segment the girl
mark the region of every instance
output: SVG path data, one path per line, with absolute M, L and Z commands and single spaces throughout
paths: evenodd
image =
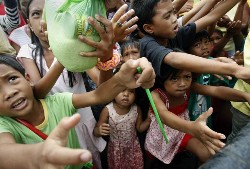
M 13 57 L 0 55 L 0 161 L 1 159 L 0 168 L 11 169 L 16 168 L 35 169 L 42 169 L 46 168 L 60 169 L 67 165 L 71 165 L 64 168 L 69 169 L 81 169 L 83 164 L 91 159 L 91 155 L 89 151 L 79 149 L 80 147 L 75 130 L 70 130 L 79 120 L 79 114 L 70 118 L 62 120 L 65 116 L 71 116 L 76 112 L 78 108 L 99 104 L 104 104 L 113 100 L 118 93 L 128 88 L 133 88 L 141 86 L 147 88 L 152 87 L 155 75 L 152 67 L 146 59 L 141 58 L 138 60 L 125 63 L 121 68 L 121 70 L 110 79 L 98 87 L 95 91 L 77 94 L 67 93 L 59 93 L 52 95 L 40 100 L 34 97 L 33 91 L 37 89 L 35 84 L 34 88 L 29 76 L 18 62 Z M 136 75 L 135 73 L 138 66 L 142 67 L 143 71 L 141 75 Z M 7 153 L 11 156 L 17 156 L 14 160 L 9 158 L 6 154 Z M 49 135 L 47 139 L 43 137 Z M 49 80 L 47 83 L 51 83 Z M 67 148 L 63 147 L 67 145 Z M 26 124 L 29 128 L 25 126 Z
M 35 83 L 42 79 L 55 64 L 57 61 L 52 52 L 49 48 L 49 44 L 40 24 L 41 19 L 44 5 L 44 0 L 30 0 L 27 6 L 28 25 L 29 24 L 31 31 L 32 41 L 33 45 L 24 45 L 20 50 L 17 57 L 24 67 L 25 67 L 26 71 L 31 77 L 31 81 Z M 93 156 L 93 163 L 99 168 L 101 168 L 99 153 L 105 148 L 106 142 L 102 138 L 94 137 L 92 132 L 95 126 L 96 121 L 93 115 L 92 111 L 90 107 L 86 107 L 77 111 L 81 116 L 81 121 L 76 127 L 76 132 L 77 132 L 81 147 L 87 149 L 91 151 Z M 81 73 L 73 73 L 68 71 L 64 68 L 63 72 L 55 83 L 52 89 L 49 87 L 38 93 L 36 93 L 37 97 L 42 98 L 47 95 L 47 93 L 51 94 L 64 92 L 81 93 L 86 91 L 83 78 Z M 81 40 L 90 45 L 93 45 L 98 49 L 94 52 L 99 56 L 101 60 L 109 60 L 113 55 L 112 51 L 113 47 L 113 41 L 112 30 L 110 22 L 101 17 L 99 20 L 101 22 L 106 26 L 106 32 L 102 34 L 103 28 L 99 26 L 92 19 L 90 24 L 94 26 L 99 33 L 101 37 L 101 41 L 97 43 L 91 41 L 87 41 L 81 36 Z M 100 71 L 100 81 L 104 81 L 111 77 L 113 71 Z M 98 83 L 96 79 L 99 78 L 93 70 L 88 72 L 92 79 L 97 83 Z M 86 52 L 83 54 L 91 54 Z
M 136 132 L 135 127 L 140 133 L 148 129 L 150 123 L 150 119 L 148 118 L 142 123 L 142 114 L 140 108 L 134 103 L 135 99 L 135 89 L 126 89 L 121 92 L 115 97 L 114 101 L 110 103 L 103 109 L 101 113 L 100 118 L 94 130 L 94 136 L 103 136 L 110 135 L 108 146 L 108 163 L 109 169 L 125 169 L 129 168 L 138 169 L 143 169 L 143 157 L 138 138 Z
M 51 50 L 49 50 L 49 44 L 45 35 L 42 31 L 40 24 L 44 4 L 44 0 L 30 0 L 27 6 L 28 25 L 29 24 L 31 30 L 32 40 L 33 45 L 24 45 L 19 52 L 17 57 L 22 64 L 25 68 L 27 73 L 30 74 L 31 81 L 35 83 L 39 81 L 48 72 L 50 68 L 56 64 L 56 60 Z M 77 132 L 81 147 L 87 149 L 91 151 L 93 156 L 93 163 L 99 168 L 101 168 L 101 165 L 99 156 L 99 152 L 103 151 L 106 145 L 106 143 L 102 138 L 94 137 L 92 133 L 94 127 L 96 122 L 90 107 L 86 107 L 77 111 L 81 116 L 81 121 L 76 127 L 76 132 Z M 67 71 L 65 68 L 62 73 L 49 93 L 50 94 L 65 92 L 69 92 L 76 93 L 86 92 L 84 82 L 81 73 L 74 73 Z M 105 41 L 100 41 L 106 44 L 102 45 L 108 50 L 104 51 L 101 47 L 98 51 L 103 54 L 99 57 L 106 55 L 106 59 L 108 60 L 107 57 L 112 57 L 112 35 L 109 39 L 107 35 Z M 48 92 L 48 90 L 40 91 L 38 98 L 43 98 Z M 92 79 L 97 79 L 94 77 L 92 73 Z M 103 24 L 107 25 L 107 21 Z M 101 59 L 105 59 L 104 57 Z M 97 80 L 94 81 L 97 82 Z
M 201 162 L 204 162 L 210 158 L 211 154 L 216 153 L 212 151 L 212 149 L 219 150 L 224 144 L 222 143 L 218 144 L 214 144 L 215 142 L 219 143 L 218 140 L 213 139 L 209 142 L 202 141 L 209 136 L 204 134 L 206 130 L 210 130 L 206 125 L 206 119 L 212 112 L 211 108 L 206 112 L 198 117 L 197 121 L 189 121 L 188 111 L 187 106 L 188 108 L 189 96 L 190 90 L 199 94 L 212 96 L 227 100 L 232 100 L 241 102 L 246 101 L 250 102 L 250 94 L 242 92 L 226 87 L 220 87 L 204 85 L 192 82 L 192 73 L 184 70 L 178 70 L 173 68 L 168 74 L 164 80 L 160 80 L 161 87 L 152 91 L 152 96 L 154 100 L 161 119 L 164 124 L 164 128 L 169 140 L 167 145 L 162 135 L 153 112 L 150 113 L 151 123 L 146 137 L 145 148 L 151 158 L 147 160 L 146 168 L 151 168 L 155 158 L 157 158 L 168 165 L 172 160 L 178 151 L 187 150 L 191 152 L 197 156 Z M 217 147 L 213 146 L 217 145 Z

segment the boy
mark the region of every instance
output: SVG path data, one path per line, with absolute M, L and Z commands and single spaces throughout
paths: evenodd
M 192 72 L 205 73 L 212 73 L 232 75 L 242 79 L 249 79 L 248 73 L 249 69 L 243 68 L 235 64 L 223 63 L 205 59 L 184 53 L 173 52 L 172 48 L 176 47 L 186 51 L 188 45 L 192 42 L 194 37 L 193 35 L 216 21 L 221 17 L 240 0 L 236 0 L 224 1 L 208 14 L 200 19 L 178 30 L 177 20 L 171 0 L 134 0 L 132 7 L 135 11 L 135 14 L 139 19 L 137 24 L 139 29 L 146 35 L 141 40 L 141 56 L 147 57 L 152 64 L 157 75 L 164 77 L 171 65 L 174 68 L 187 70 Z
M 216 21 L 221 17 L 235 5 L 236 5 L 239 0 L 224 1 L 208 14 L 200 19 L 178 30 L 177 18 L 174 12 L 173 5 L 171 0 L 134 0 L 132 6 L 135 12 L 135 14 L 139 19 L 137 24 L 139 29 L 146 35 L 140 40 L 141 48 L 140 55 L 148 58 L 155 70 L 157 76 L 164 77 L 168 72 L 171 67 L 177 68 L 199 73 L 214 73 L 230 75 L 243 79 L 249 79 L 249 69 L 237 65 L 232 63 L 222 63 L 188 54 L 184 53 L 173 52 L 172 48 L 177 47 L 183 50 L 185 50 L 194 37 L 193 35 Z M 205 145 L 212 151 L 221 147 L 212 142 L 207 138 L 200 138 Z M 218 136 L 217 139 L 221 139 Z
M 120 71 L 109 80 L 101 85 L 94 91 L 81 94 L 59 93 L 52 96 L 48 96 L 42 100 L 35 99 L 29 76 L 18 62 L 10 56 L 0 55 L 0 162 L 0 168 L 10 169 L 17 168 L 31 169 L 38 168 L 62 168 L 63 165 L 70 164 L 76 166 L 68 166 L 65 168 L 75 168 L 80 169 L 83 165 L 75 165 L 88 161 L 91 157 L 90 153 L 85 150 L 70 150 L 70 148 L 79 148 L 79 143 L 74 129 L 68 132 L 68 130 L 74 127 L 79 120 L 79 115 L 71 117 L 67 120 L 63 120 L 56 129 L 52 132 L 64 116 L 70 116 L 75 113 L 77 108 L 85 107 L 96 104 L 105 103 L 112 101 L 116 95 L 127 87 L 132 88 L 140 86 L 147 88 L 153 86 L 155 75 L 152 66 L 145 58 L 141 58 L 135 61 L 130 60 L 123 65 Z M 138 66 L 142 67 L 143 71 L 140 77 L 136 74 L 136 69 Z M 51 132 L 54 133 L 43 142 Z M 62 148 L 67 144 L 69 148 Z M 68 158 L 69 154 L 73 156 Z M 16 156 L 13 158 L 8 158 Z

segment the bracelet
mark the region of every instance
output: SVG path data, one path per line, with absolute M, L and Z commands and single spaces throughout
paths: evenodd
M 96 65 L 99 70 L 107 71 L 115 68 L 120 62 L 120 54 L 118 53 L 113 53 L 113 57 L 109 60 L 105 62 L 101 62 L 99 58 L 98 62 L 97 65 Z

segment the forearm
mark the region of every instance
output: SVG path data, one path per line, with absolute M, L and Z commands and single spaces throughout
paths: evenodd
M 139 131 L 140 133 L 145 131 L 149 128 L 150 124 L 151 121 L 148 119 L 147 119 L 141 123 L 137 129 L 138 133 Z
M 221 1 L 219 5 L 206 15 L 195 22 L 196 24 L 196 32 L 198 32 L 203 29 L 205 28 L 219 19 L 224 15 L 237 4 L 240 0 L 224 0 L 226 1 Z
M 99 126 L 96 126 L 93 131 L 93 135 L 97 137 L 101 137 L 102 136 L 100 132 L 99 131 Z
M 104 71 L 100 71 L 99 74 L 100 74 L 99 77 L 98 85 L 99 85 L 108 80 L 113 76 L 113 68 L 112 70 Z
M 229 41 L 232 36 L 230 34 L 226 33 L 223 37 L 218 43 L 214 45 L 214 48 L 213 53 L 217 54 L 218 53 L 222 51 L 223 49 L 224 51 L 224 48 Z
M 34 144 L 17 144 L 13 143 L 11 144 L 5 143 L 7 144 L 1 144 L 0 147 L 0 162 L 1 160 L 0 167 L 2 169 L 11 169 L 15 168 L 22 169 L 38 169 L 40 168 L 38 163 L 41 159 L 39 156 L 39 152 L 40 154 L 42 150 L 41 147 L 42 143 Z
M 235 76 L 237 69 L 239 66 L 235 64 L 231 63 L 225 63 L 208 59 L 203 58 L 185 53 L 175 52 L 170 52 L 164 59 L 164 63 L 169 65 L 175 68 L 190 71 L 196 73 L 207 73 L 216 74 L 231 75 Z
M 185 15 L 183 17 L 182 24 L 185 25 L 186 25 L 189 20 L 203 7 L 201 6 L 204 6 L 206 2 L 206 0 L 201 0 L 203 1 L 199 1 L 198 4 L 195 5 L 194 8 L 189 11 L 190 12 L 185 13 Z
M 160 117 L 163 123 L 164 124 L 174 129 L 185 133 L 192 134 L 192 122 L 190 121 L 185 120 L 179 117 L 173 113 L 171 112 L 164 112 L 164 114 L 162 117 L 160 113 Z
M 194 22 L 204 16 L 209 13 L 212 8 L 216 5 L 217 1 L 218 0 L 208 0 L 210 1 L 206 1 L 205 5 L 187 22 L 190 23 Z
M 61 74 L 64 68 L 61 64 L 57 61 L 50 69 L 46 75 L 37 82 L 34 86 L 33 90 L 36 97 L 36 98 L 40 99 L 45 97 L 50 91 L 54 85 Z
M 216 86 L 215 89 L 214 93 L 214 97 L 215 97 L 225 100 L 239 102 L 244 102 L 248 101 L 246 99 L 246 93 L 238 90 L 227 87 L 221 86 Z
M 176 13 L 178 13 L 178 12 L 184 5 L 188 0 L 174 0 L 173 3 L 174 8 Z

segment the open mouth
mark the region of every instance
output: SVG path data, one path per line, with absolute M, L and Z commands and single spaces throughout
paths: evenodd
M 11 107 L 12 109 L 19 110 L 24 108 L 26 104 L 26 99 L 22 98 L 20 99 L 19 99 L 12 104 Z

